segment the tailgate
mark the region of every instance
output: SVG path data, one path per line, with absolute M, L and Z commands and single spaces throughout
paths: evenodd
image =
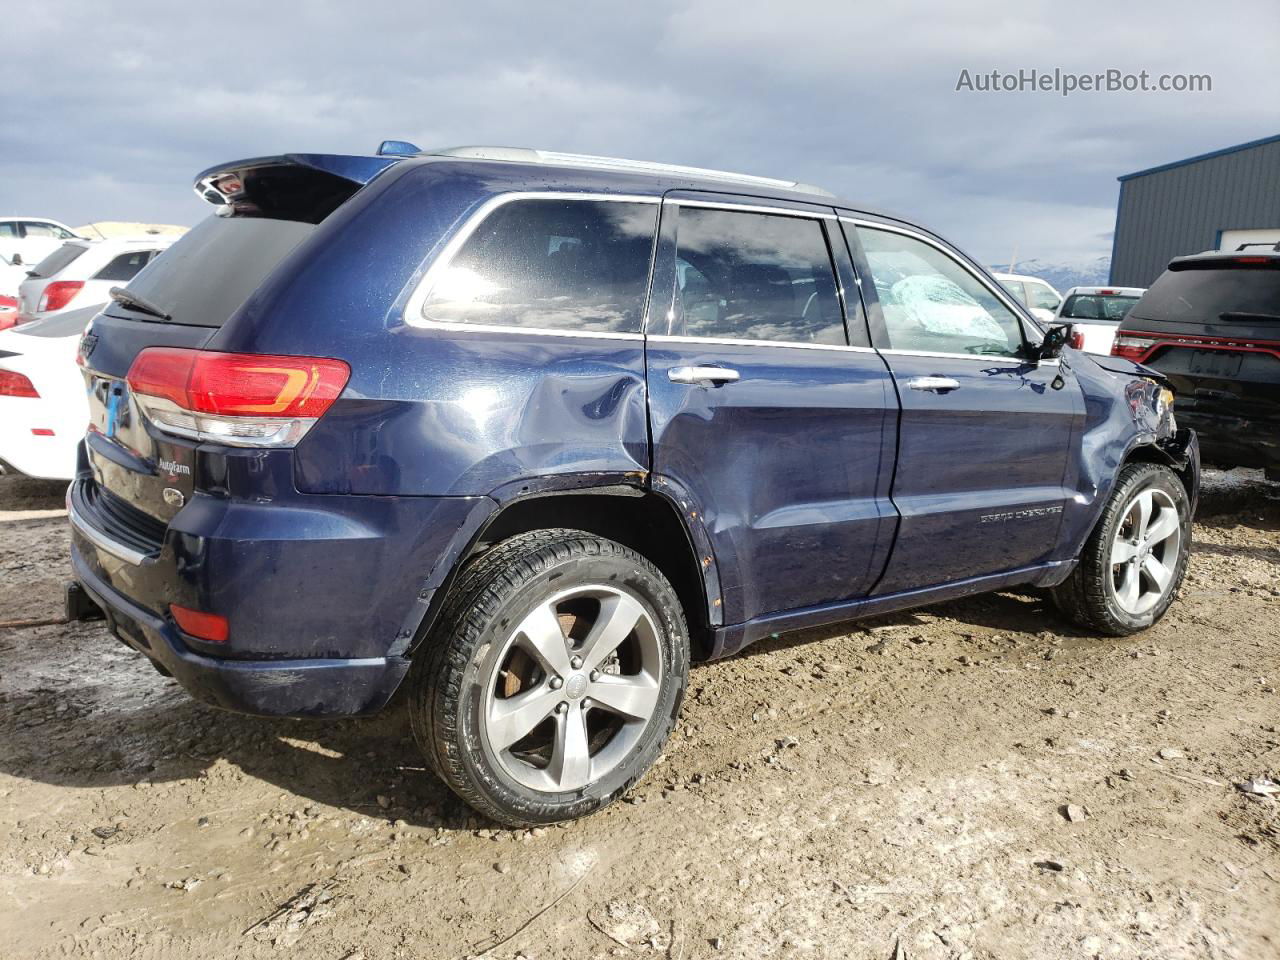
M 1280 355 L 1260 348 L 1233 349 L 1217 344 L 1182 343 L 1163 347 L 1146 363 L 1168 377 L 1175 394 L 1177 409 L 1217 416 L 1280 422 Z
M 237 161 L 206 170 L 197 177 L 196 192 L 219 208 L 141 270 L 127 285 L 128 296 L 107 305 L 83 340 L 81 351 L 91 416 L 85 451 L 98 487 L 102 521 L 132 518 L 147 527 L 146 517 L 168 524 L 198 486 L 196 442 L 162 432 L 145 419 L 125 380 L 137 354 L 149 347 L 206 349 L 221 329 L 316 230 L 318 224 L 381 172 L 397 162 L 397 158 L 294 154 Z M 205 445 L 210 459 L 219 456 L 219 446 Z
M 143 323 L 103 315 L 94 320 L 93 328 L 82 341 L 81 353 L 88 396 L 90 424 L 85 446 L 89 465 L 100 488 L 141 512 L 166 524 L 194 491 L 195 442 L 161 434 L 148 426 L 130 395 L 124 378 L 135 355 L 149 346 L 202 347 L 217 331 L 212 327 Z

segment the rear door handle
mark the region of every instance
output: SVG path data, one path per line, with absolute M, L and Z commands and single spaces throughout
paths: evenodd
M 722 383 L 735 382 L 740 379 L 739 371 L 728 368 L 709 366 L 679 366 L 668 369 L 668 377 L 671 382 L 687 384 L 706 383 Z
M 913 390 L 937 392 L 942 393 L 960 388 L 960 382 L 950 377 L 930 376 L 922 376 L 909 379 L 907 383 L 908 387 Z

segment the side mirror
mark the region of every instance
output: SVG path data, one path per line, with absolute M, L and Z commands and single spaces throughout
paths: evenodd
M 20 266 L 24 264 L 24 261 L 19 253 L 15 252 L 12 256 L 10 261 L 11 265 L 16 266 Z
M 1037 358 L 1040 361 L 1059 358 L 1064 348 L 1070 345 L 1074 346 L 1076 339 L 1073 328 L 1071 324 L 1060 324 L 1049 327 L 1039 347 Z

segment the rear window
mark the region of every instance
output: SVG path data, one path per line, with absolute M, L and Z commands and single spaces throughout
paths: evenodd
M 313 224 L 253 217 L 210 217 L 200 223 L 139 272 L 128 284 L 128 289 L 161 308 L 177 324 L 219 327 L 256 291 L 273 269 L 315 229 Z M 131 319 L 153 320 L 146 314 L 131 311 L 114 302 L 106 312 Z
M 1106 296 L 1084 294 L 1070 295 L 1063 306 L 1060 317 L 1064 319 L 1105 322 L 1119 322 L 1138 301 L 1139 297 Z
M 1268 266 L 1254 267 L 1246 266 L 1189 268 L 1165 271 L 1131 310 L 1134 317 L 1158 321 L 1210 324 L 1280 319 L 1280 269 Z
M 29 272 L 32 277 L 44 279 L 51 277 L 67 267 L 85 252 L 87 247 L 82 244 L 68 243 L 58 248 L 43 259 Z
M 127 283 L 143 268 L 152 256 L 153 251 L 143 250 L 118 255 L 94 275 L 93 280 L 112 281 L 120 283 Z
M 493 325 L 550 330 L 621 333 L 640 333 L 658 207 L 656 203 L 563 199 L 533 199 L 505 203 L 480 224 L 433 281 L 423 308 L 423 316 L 437 322 Z

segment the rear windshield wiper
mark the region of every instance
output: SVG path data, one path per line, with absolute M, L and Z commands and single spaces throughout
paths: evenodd
M 116 286 L 109 289 L 109 296 L 115 301 L 130 309 L 153 316 L 166 321 L 172 320 L 172 316 L 148 300 L 135 293 L 131 292 L 124 288 Z
M 1247 321 L 1251 320 L 1272 321 L 1280 320 L 1280 315 L 1261 313 L 1232 311 L 1228 311 L 1219 314 L 1219 320 L 1242 320 Z

